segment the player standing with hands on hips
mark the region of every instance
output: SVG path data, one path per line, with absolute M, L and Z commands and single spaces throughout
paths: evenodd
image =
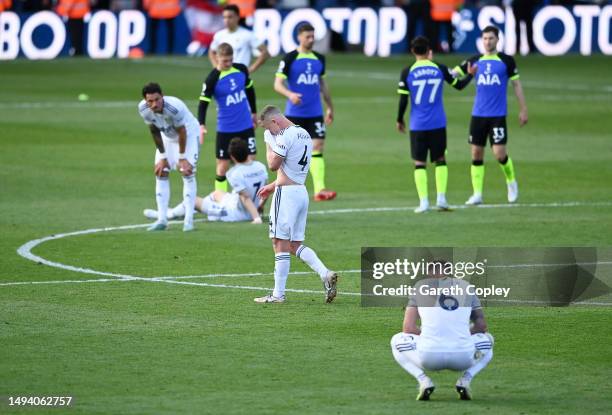
M 278 107 L 266 106 L 258 118 L 265 130 L 264 134 L 267 150 L 267 161 L 269 169 L 278 173 L 275 181 L 261 188 L 258 193 L 259 198 L 265 199 L 274 191 L 271 204 L 269 236 L 272 240 L 275 258 L 274 278 L 275 282 L 273 292 L 266 296 L 253 299 L 258 303 L 283 303 L 285 299 L 285 287 L 290 268 L 290 254 L 296 255 L 321 277 L 325 291 L 325 301 L 330 304 L 337 294 L 336 286 L 338 275 L 326 267 L 318 257 L 314 250 L 302 244 L 304 240 L 309 201 L 308 193 L 304 185 L 312 156 L 312 139 L 306 130 L 294 124 L 282 114 Z

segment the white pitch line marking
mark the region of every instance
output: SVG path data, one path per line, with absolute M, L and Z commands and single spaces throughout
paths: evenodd
M 81 273 L 114 277 L 110 279 L 106 278 L 102 279 L 45 281 L 15 282 L 0 283 L 0 286 L 78 283 L 125 281 L 138 281 L 161 282 L 183 285 L 250 290 L 269 290 L 271 288 L 250 286 L 242 286 L 223 284 L 214 284 L 199 282 L 177 281 L 181 279 L 190 279 L 228 277 L 245 277 L 268 276 L 273 275 L 269 273 L 221 274 L 213 274 L 186 276 L 140 277 L 126 274 L 113 273 L 72 266 L 48 260 L 32 253 L 32 249 L 45 242 L 66 237 L 118 230 L 128 230 L 141 228 L 149 226 L 149 223 L 90 229 L 52 235 L 30 241 L 18 248 L 17 253 L 26 259 L 49 266 Z M 612 202 L 595 202 L 591 203 L 577 202 L 564 202 L 560 203 L 518 204 L 481 205 L 476 208 L 539 207 L 564 207 L 587 206 L 611 206 Z M 412 207 L 383 207 L 375 208 L 336 209 L 313 211 L 309 214 L 338 214 L 345 213 L 368 212 L 403 211 L 415 209 Z M 297 289 L 287 289 L 288 292 L 320 294 L 324 291 Z M 609 305 L 609 303 L 581 302 L 581 304 L 604 305 Z M 295 272 L 290 275 L 302 275 L 313 274 L 312 272 Z M 343 292 L 343 295 L 360 296 L 360 293 L 348 292 Z M 345 270 L 338 273 L 357 273 L 361 270 Z M 469 208 L 463 205 L 452 206 L 456 209 Z M 518 264 L 515 266 L 523 266 L 527 264 Z M 609 264 L 609 262 L 603 262 L 600 264 Z

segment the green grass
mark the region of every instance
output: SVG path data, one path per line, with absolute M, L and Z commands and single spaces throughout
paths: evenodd
M 333 305 L 322 305 L 322 294 L 290 293 L 284 306 L 258 306 L 251 301 L 272 285 L 273 256 L 265 227 L 245 224 L 198 223 L 196 232 L 184 235 L 177 224 L 167 232 L 151 235 L 139 229 L 94 233 L 48 241 L 32 251 L 50 261 L 106 272 L 148 277 L 264 272 L 268 275 L 177 280 L 185 282 L 263 287 L 260 291 L 138 280 L 130 281 L 0 286 L 0 396 L 69 395 L 76 397 L 71 413 L 337 413 L 341 414 L 446 413 L 606 413 L 612 411 L 609 377 L 612 358 L 609 307 L 490 307 L 485 310 L 496 341 L 494 361 L 474 380 L 474 402 L 457 402 L 452 387 L 456 374 L 444 372 L 432 376 L 438 387 L 430 403 L 414 403 L 415 382 L 393 362 L 388 341 L 401 327 L 402 309 L 362 308 L 358 296 L 341 295 Z M 128 61 L 59 60 L 51 62 L 12 61 L 0 64 L 0 162 L 4 167 L 0 172 L 0 282 L 86 280 L 104 277 L 68 271 L 25 260 L 15 252 L 24 242 L 54 234 L 103 227 L 143 223 L 142 208 L 154 206 L 153 143 L 136 110 L 141 85 L 151 80 L 159 81 L 167 94 L 183 98 L 195 112 L 201 83 L 210 69 L 206 60 L 173 57 Z M 518 58 L 530 113 L 529 125 L 519 130 L 516 98 L 509 92 L 509 153 L 514 159 L 523 204 L 545 204 L 541 207 L 463 209 L 447 214 L 414 215 L 409 211 L 335 213 L 309 216 L 307 242 L 332 269 L 358 270 L 362 246 L 612 246 L 612 118 L 612 84 L 609 78 L 610 57 Z M 336 104 L 336 121 L 328 130 L 326 149 L 328 186 L 339 192 L 337 201 L 311 205 L 311 210 L 414 206 L 416 202 L 408 139 L 395 131 L 396 81 L 408 58 L 372 59 L 346 55 L 328 57 L 329 81 Z M 460 92 L 446 88 L 449 146 L 449 202 L 460 205 L 470 194 L 467 136 L 473 88 Z M 505 204 L 503 175 L 487 149 L 485 196 L 487 204 Z M 199 194 L 211 191 L 214 177 L 213 132 L 201 150 Z M 255 73 L 259 106 L 283 103 L 271 90 L 275 61 Z M 319 290 L 318 279 L 312 274 L 289 276 L 288 288 Z M 344 292 L 359 292 L 358 273 L 345 273 L 339 285 Z M 173 203 L 180 200 L 181 182 L 173 178 Z M 462 57 L 441 57 L 442 62 L 455 65 Z M 306 271 L 304 264 L 292 261 L 292 271 Z M 86 104 L 76 101 L 81 92 L 92 97 Z M 209 111 L 210 130 L 214 132 L 214 111 Z M 551 204 L 573 202 L 582 205 L 555 207 Z M 258 148 L 263 149 L 262 131 L 258 131 Z M 32 413 L 61 412 L 37 408 Z M 12 410 L 0 404 L 0 413 Z M 429 193 L 434 194 L 432 173 Z

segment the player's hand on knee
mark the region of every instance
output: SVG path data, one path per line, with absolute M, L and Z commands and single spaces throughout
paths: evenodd
M 154 168 L 154 172 L 157 177 L 162 177 L 167 176 L 170 169 L 170 167 L 166 159 L 161 159 L 155 164 Z
M 251 221 L 251 224 L 262 224 L 262 220 L 261 217 L 257 216 L 259 217 L 257 217 Z
M 191 164 L 185 159 L 180 159 L 179 162 L 179 169 L 180 173 L 184 176 L 189 176 L 193 174 L 193 168 Z

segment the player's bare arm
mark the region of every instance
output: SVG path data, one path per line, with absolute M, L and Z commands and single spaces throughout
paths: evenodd
M 472 325 L 470 329 L 471 334 L 480 333 L 487 333 L 487 326 L 484 314 L 482 309 L 476 309 L 471 312 L 470 319 L 472 321 Z
M 185 126 L 175 127 L 177 131 L 179 135 L 178 141 L 179 145 L 179 169 L 180 173 L 184 176 L 191 176 L 193 173 L 193 166 L 186 160 L 185 155 L 186 148 L 187 134 Z
M 254 203 L 246 191 L 242 190 L 244 191 L 239 192 L 239 196 L 240 200 L 247 211 L 251 215 L 252 221 L 251 223 L 256 224 L 261 224 L 262 220 L 256 207 Z
M 295 105 L 301 104 L 301 98 L 302 94 L 293 92 L 286 87 L 284 79 L 280 77 L 276 77 L 274 83 L 274 90 L 278 93 L 286 97 Z
M 520 128 L 527 124 L 528 120 L 528 112 L 525 98 L 524 93 L 520 79 L 516 79 L 511 81 L 519 104 L 519 118 Z
M 413 334 L 420 335 L 421 331 L 417 323 L 419 318 L 418 311 L 417 307 L 412 306 L 408 306 L 405 310 L 405 314 L 403 324 L 403 332 Z
M 163 155 L 165 154 L 165 149 L 161 135 L 160 131 L 155 125 L 151 124 L 149 127 L 153 140 L 159 152 Z M 167 176 L 170 169 L 169 163 L 165 157 L 163 157 L 154 165 L 154 172 L 157 177 Z
M 270 55 L 265 44 L 263 44 L 258 47 L 260 54 L 256 59 L 251 65 L 249 68 L 249 73 L 252 74 L 269 59 Z
M 324 101 L 326 105 L 326 109 L 325 122 L 329 126 L 333 121 L 334 114 L 333 105 L 330 92 L 327 83 L 324 78 L 320 78 L 320 90 Z

